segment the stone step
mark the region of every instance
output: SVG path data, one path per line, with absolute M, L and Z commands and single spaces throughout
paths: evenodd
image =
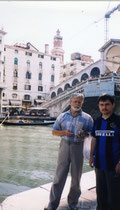
M 8 197 L 2 202 L 0 206 L 0 210 L 44 210 L 44 207 L 47 207 L 47 205 L 49 201 L 49 195 L 52 183 L 49 183 L 36 188 L 25 191 Z M 79 204 L 81 209 L 82 206 L 89 205 L 87 206 L 93 205 L 91 206 L 95 205 L 96 195 L 94 187 L 96 186 L 95 179 L 95 175 L 94 171 L 90 171 L 90 172 L 85 173 L 82 175 L 81 182 L 81 189 L 82 193 Z M 71 178 L 69 177 L 68 177 L 63 191 L 61 199 L 60 206 L 58 209 L 62 210 L 67 209 L 67 198 L 66 200 L 69 191 Z

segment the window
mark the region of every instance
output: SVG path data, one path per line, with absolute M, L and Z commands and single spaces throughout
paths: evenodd
M 42 69 L 42 62 L 39 62 L 39 69 Z
M 44 99 L 44 97 L 40 95 L 38 95 L 37 98 L 39 100 Z
M 18 65 L 18 58 L 14 58 L 14 64 L 17 65 Z
M 42 73 L 39 73 L 39 78 L 37 79 L 42 80 Z
M 43 96 L 37 96 L 37 98 L 39 101 L 42 97 Z
M 51 75 L 51 82 L 54 82 L 54 75 Z
M 73 75 L 75 73 L 72 71 L 71 70 L 70 75 Z
M 0 45 L 2 42 L 2 37 L 0 35 Z
M 44 55 L 38 54 L 38 58 L 44 58 Z
M 51 55 L 50 59 L 56 61 L 56 57 L 52 57 Z
M 18 71 L 15 69 L 13 72 L 13 77 L 18 77 Z
M 15 98 L 13 99 L 17 98 L 17 94 L 12 94 L 12 98 Z
M 32 56 L 32 53 L 28 52 L 25 52 L 25 55 Z
M 30 68 L 30 61 L 28 59 L 27 64 L 27 70 L 31 69 Z
M 82 61 L 81 66 L 85 66 L 85 63 L 83 62 Z
M 23 89 L 27 90 L 31 90 L 31 85 L 25 85 L 25 88 Z
M 64 72 L 63 77 L 66 77 L 66 73 L 65 74 Z
M 43 86 L 38 86 L 38 91 L 43 91 Z
M 17 84 L 13 84 L 13 90 L 17 90 Z
M 30 95 L 24 95 L 24 100 L 30 100 Z
M 55 65 L 53 63 L 51 66 L 52 71 L 53 70 L 55 70 Z
M 31 74 L 28 70 L 26 73 L 26 79 L 31 79 Z
M 18 50 L 15 50 L 15 54 L 18 54 Z

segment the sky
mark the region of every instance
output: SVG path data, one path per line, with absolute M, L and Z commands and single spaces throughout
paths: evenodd
M 37 48 L 40 52 L 44 52 L 45 48 L 45 44 L 49 44 L 49 51 L 53 50 L 53 39 L 56 34 L 57 29 L 59 29 L 63 38 L 63 48 L 65 52 L 65 63 L 70 62 L 70 57 L 72 53 L 77 52 L 82 54 L 89 55 L 96 61 L 100 59 L 100 52 L 98 51 L 105 43 L 105 16 L 106 12 L 111 10 L 119 4 L 120 4 L 120 1 L 0 1 L 0 28 L 7 32 L 5 39 L 5 44 L 12 45 L 16 43 L 25 43 L 29 42 Z M 108 40 L 112 38 L 116 39 L 120 39 L 120 11 L 117 10 L 113 13 L 112 13 L 108 21 Z

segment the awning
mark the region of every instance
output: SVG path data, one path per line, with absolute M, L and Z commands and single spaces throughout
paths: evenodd
M 37 107 L 30 107 L 31 110 L 39 110 L 39 111 L 43 110 L 47 110 L 47 108 Z
M 2 108 L 23 108 L 21 104 L 20 106 L 18 105 L 2 105 Z
M 44 99 L 36 99 L 36 101 L 35 99 L 36 103 L 41 103 L 45 101 Z
M 21 101 L 14 100 L 10 100 L 11 105 L 18 106 L 22 105 L 21 102 Z

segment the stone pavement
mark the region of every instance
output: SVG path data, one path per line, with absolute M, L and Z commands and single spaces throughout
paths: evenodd
M 83 192 L 81 195 L 78 206 L 79 208 L 79 210 L 95 210 L 96 208 L 96 188 L 94 188 L 96 187 L 92 188 Z M 57 209 L 60 210 L 66 210 L 68 209 L 67 202 L 66 200 L 62 201 L 61 200 L 60 207 Z
M 0 206 L 0 210 L 44 210 L 44 207 L 47 207 L 47 205 L 49 201 L 49 197 L 51 186 L 52 183 L 49 183 L 36 188 L 35 188 L 16 194 L 12 195 L 8 197 L 2 202 Z M 83 174 L 82 173 L 81 184 L 81 189 L 82 193 L 80 199 L 79 205 L 79 209 L 88 210 L 95 210 L 96 200 L 95 185 L 96 187 L 95 178 L 95 172 L 93 171 L 91 171 Z M 71 177 L 68 177 L 63 191 L 61 199 L 60 206 L 58 209 L 59 210 L 67 210 L 67 196 L 69 191 L 71 179 Z

